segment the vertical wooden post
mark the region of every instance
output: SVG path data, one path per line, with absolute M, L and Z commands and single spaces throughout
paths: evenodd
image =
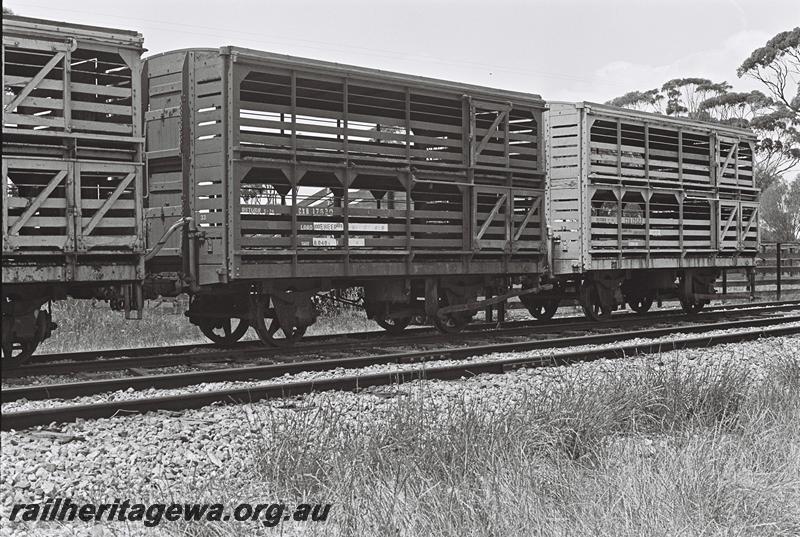
M 777 241 L 776 246 L 776 300 L 781 301 L 782 266 L 781 243 Z
M 722 285 L 723 295 L 727 295 L 727 269 L 723 267 L 722 272 Z
M 678 179 L 682 189 L 683 186 L 683 131 L 679 127 L 678 132 Z
M 3 249 L 10 248 L 7 235 L 8 229 L 8 203 L 9 199 L 8 184 L 8 160 L 4 158 L 2 160 L 2 185 L 1 184 L 2 192 L 2 237 Z
M 342 237 L 344 249 L 344 271 L 345 275 L 349 275 L 350 271 L 350 262 L 349 207 L 350 201 L 349 190 L 351 182 L 351 175 L 349 157 L 349 79 L 344 76 L 343 83 L 343 123 L 345 132 L 344 143 L 344 157 L 345 165 L 342 177 L 337 176 L 343 183 L 342 218 L 343 224 L 343 230 Z M 378 141 L 380 144 L 380 137 Z
M 71 50 L 68 49 L 65 53 L 63 60 L 64 69 L 63 70 L 63 83 L 64 87 L 63 94 L 63 109 L 64 127 L 66 132 L 71 132 L 71 113 L 72 109 L 71 96 Z M 131 66 L 132 77 L 136 76 L 134 68 Z M 134 137 L 138 133 L 136 132 L 138 125 L 134 125 Z M 135 99 L 135 96 L 131 96 Z M 132 106 L 136 106 L 134 103 Z
M 619 118 L 616 121 L 616 139 L 617 149 L 616 147 L 617 155 L 617 178 L 621 177 L 621 158 L 622 150 L 621 148 L 622 144 L 621 121 Z
M 644 150 L 645 172 L 645 180 L 649 182 L 650 180 L 650 155 L 649 142 L 650 138 L 649 131 L 649 124 L 645 122 L 644 127 Z

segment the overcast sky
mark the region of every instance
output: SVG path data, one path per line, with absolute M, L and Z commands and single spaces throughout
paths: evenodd
M 737 79 L 735 70 L 744 58 L 778 32 L 793 28 L 800 20 L 800 0 L 547 0 L 478 2 L 447 0 L 383 1 L 379 0 L 209 1 L 144 0 L 121 2 L 93 0 L 6 0 L 3 4 L 21 15 L 137 30 L 144 35 L 146 48 L 152 53 L 187 47 L 215 47 L 233 45 L 541 94 L 548 100 L 585 100 L 602 102 L 633 89 L 649 89 L 673 77 L 698 76 L 731 82 L 737 89 L 757 88 L 755 82 Z

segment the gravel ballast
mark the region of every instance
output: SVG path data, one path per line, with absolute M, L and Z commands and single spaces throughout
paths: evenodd
M 132 388 L 66 400 L 58 399 L 46 399 L 29 401 L 22 399 L 0 404 L 3 412 L 9 412 L 40 409 L 63 405 L 71 405 L 94 404 L 104 402 L 126 401 L 150 397 L 165 396 L 268 385 L 296 381 L 308 381 L 331 378 L 403 371 L 425 367 L 425 364 L 412 363 L 402 364 L 379 364 L 362 368 L 350 369 L 339 368 L 325 371 L 309 371 L 291 375 L 287 374 L 270 380 L 201 383 L 180 388 L 136 390 Z M 546 357 L 556 353 L 612 348 L 623 343 L 619 342 L 609 344 L 566 347 L 555 349 L 542 349 L 513 353 L 501 353 L 477 356 L 461 360 L 438 360 L 426 363 L 431 367 L 447 366 L 515 357 L 525 358 Z M 678 332 L 659 338 L 639 338 L 624 340 L 625 345 L 665 342 L 676 339 L 695 337 L 699 334 L 685 333 Z M 703 335 L 715 335 L 742 332 L 741 328 L 703 332 Z M 774 326 L 796 327 L 800 328 L 800 323 L 794 322 Z
M 51 497 L 70 497 L 77 501 L 109 502 L 117 498 L 148 502 L 192 501 L 237 502 L 259 498 L 259 482 L 253 480 L 251 471 L 260 449 L 268 449 L 271 427 L 264 417 L 284 413 L 304 413 L 326 405 L 340 408 L 342 419 L 363 423 L 364 427 L 377 426 L 389 402 L 398 397 L 411 397 L 424 393 L 425 406 L 438 412 L 451 401 L 475 400 L 496 412 L 512 412 L 520 397 L 531 390 L 553 391 L 582 379 L 591 380 L 592 376 L 645 366 L 704 371 L 728 363 L 749 371 L 754 382 L 764 375 L 765 365 L 777 356 L 800 356 L 800 337 L 792 336 L 634 357 L 618 360 L 602 360 L 565 367 L 515 370 L 504 375 L 483 375 L 458 381 L 417 381 L 397 386 L 377 387 L 360 393 L 326 392 L 289 399 L 268 401 L 244 405 L 214 406 L 178 413 L 157 413 L 74 423 L 46 429 L 2 432 L 2 456 L 0 466 L 2 478 L 0 535 L 30 535 L 35 526 L 7 520 L 13 503 L 41 501 Z M 91 535 L 120 535 L 153 534 L 135 523 L 53 525 L 35 525 L 36 532 L 46 529 L 54 535 L 78 535 L 91 529 Z M 119 392 L 69 402 L 109 401 L 113 398 L 136 398 L 149 395 L 150 390 L 141 392 Z M 275 381 L 300 380 L 355 374 L 354 370 L 326 372 L 311 372 Z M 153 390 L 160 395 L 220 388 L 248 383 L 217 383 L 176 390 Z M 2 406 L 4 412 L 62 403 L 55 401 L 12 402 Z M 415 367 L 419 364 L 391 365 L 358 369 L 358 373 L 368 373 Z M 512 354 L 535 356 L 551 354 L 544 350 Z M 481 360 L 513 356 L 506 354 L 475 358 Z M 435 362 L 444 365 L 454 361 Z

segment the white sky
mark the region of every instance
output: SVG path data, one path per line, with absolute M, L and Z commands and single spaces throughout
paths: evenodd
M 214 47 L 232 45 L 534 93 L 548 100 L 584 100 L 602 102 L 631 90 L 657 87 L 670 78 L 696 76 L 732 83 L 737 90 L 760 88 L 754 81 L 736 78 L 736 67 L 755 49 L 779 32 L 800 24 L 800 0 L 503 0 L 493 1 L 455 0 L 228 0 L 224 2 L 203 0 L 141 0 L 133 2 L 87 0 L 5 0 L 4 5 L 20 15 L 139 30 L 151 53 L 186 47 Z
M 655 87 L 672 77 L 698 76 L 727 81 L 741 88 L 757 87 L 753 82 L 737 79 L 735 69 L 748 54 L 778 32 L 790 29 L 800 22 L 800 0 L 564 0 L 498 1 L 412 0 L 396 1 L 364 0 L 224 1 L 142 0 L 131 2 L 88 0 L 6 0 L 3 4 L 21 15 L 137 30 L 144 35 L 146 47 L 153 53 L 185 47 L 233 45 L 541 94 L 547 99 L 604 101 L 631 90 Z

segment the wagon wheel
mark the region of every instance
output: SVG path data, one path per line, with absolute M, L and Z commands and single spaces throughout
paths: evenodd
M 284 328 L 275 316 L 274 308 L 268 307 L 271 300 L 268 294 L 256 298 L 252 301 L 250 325 L 255 329 L 259 337 L 263 343 L 274 346 L 279 347 L 291 346 L 305 334 L 307 326 L 296 326 L 289 328 Z
M 629 307 L 635 312 L 641 314 L 646 313 L 651 307 L 653 303 L 653 297 L 650 295 L 640 296 L 630 297 L 626 297 Z
M 679 300 L 683 311 L 689 315 L 695 315 L 701 311 L 705 305 L 709 303 L 709 300 L 700 299 L 696 299 L 693 293 L 685 291 L 686 287 L 685 282 L 685 276 L 681 276 L 679 283 Z
M 38 346 L 38 342 L 29 340 L 25 341 L 9 341 L 3 340 L 2 345 L 2 363 L 4 367 L 16 368 L 26 363 L 31 357 Z
M 403 332 L 405 328 L 411 323 L 411 317 L 394 318 L 387 316 L 375 318 L 375 322 L 384 329 L 391 335 L 397 335 Z
M 232 319 L 217 319 L 210 318 L 199 320 L 198 325 L 202 333 L 214 343 L 225 345 L 234 343 L 240 340 L 248 330 L 250 325 L 247 319 L 237 319 L 238 323 L 235 329 L 232 329 Z
M 552 318 L 556 312 L 559 306 L 560 300 L 556 299 L 551 299 L 544 301 L 538 301 L 527 307 L 530 314 L 538 320 L 548 320 Z
M 580 287 L 579 300 L 585 315 L 588 319 L 596 321 L 604 321 L 610 318 L 613 310 L 612 306 L 602 304 L 595 286 L 590 283 L 585 283 Z
M 683 311 L 689 315 L 695 315 L 701 311 L 708 302 L 707 300 L 693 301 L 687 300 L 681 296 L 680 301 Z
M 52 321 L 50 311 L 39 310 L 33 313 L 35 316 L 35 327 L 32 339 L 20 340 L 14 341 L 10 335 L 3 337 L 2 344 L 2 362 L 3 366 L 13 368 L 18 367 L 26 363 L 32 356 L 39 344 L 50 335 L 50 331 L 57 326 Z

